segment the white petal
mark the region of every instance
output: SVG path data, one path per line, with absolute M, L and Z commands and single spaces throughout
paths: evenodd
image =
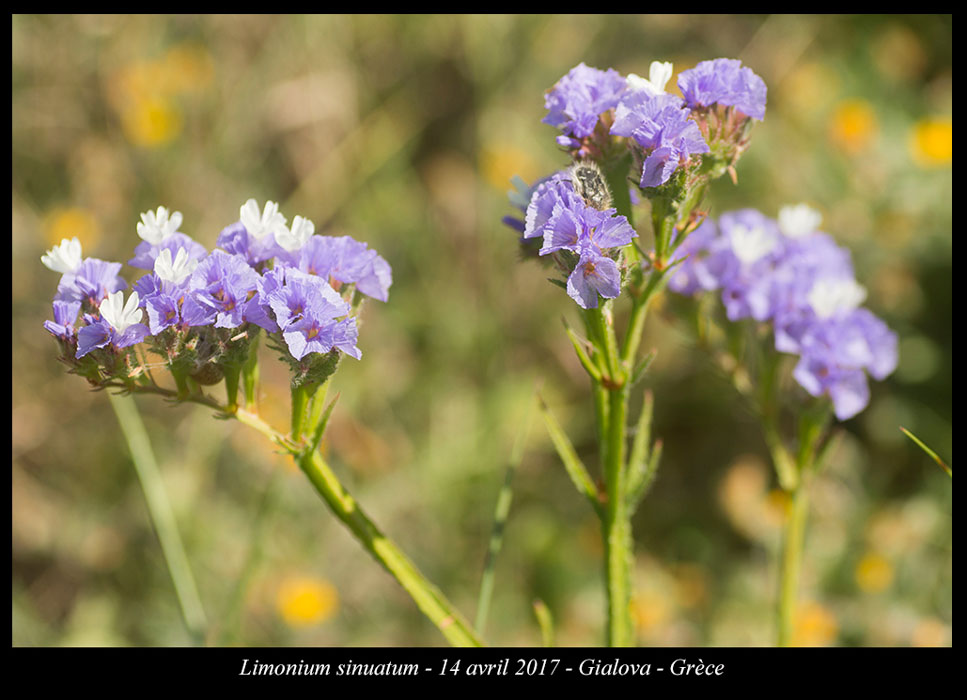
M 741 225 L 735 225 L 730 231 L 730 243 L 733 252 L 742 263 L 749 265 L 759 260 L 773 250 L 777 242 L 774 237 L 770 235 L 768 230 L 762 227 L 747 228 Z
M 817 279 L 807 296 L 809 305 L 820 319 L 826 319 L 857 308 L 866 298 L 866 289 L 852 278 L 842 279 Z
M 673 70 L 673 64 L 670 62 L 653 61 L 650 66 L 649 81 L 658 93 L 663 93 L 666 85 L 672 76 Z
M 778 217 L 778 225 L 781 232 L 786 236 L 792 238 L 799 238 L 817 231 L 822 219 L 821 213 L 805 204 L 800 204 L 793 206 L 785 206 L 780 209 Z
M 63 239 L 59 245 L 54 247 L 41 257 L 41 261 L 45 266 L 54 271 L 62 273 L 75 272 L 80 266 L 82 262 L 82 255 L 81 244 L 75 236 L 72 240 Z

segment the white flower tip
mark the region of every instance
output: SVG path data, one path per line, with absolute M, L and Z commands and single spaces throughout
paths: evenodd
M 659 92 L 664 92 L 665 86 L 671 78 L 673 71 L 673 64 L 669 62 L 653 61 L 650 66 L 649 78 L 649 82 L 659 90 Z
M 778 225 L 781 232 L 786 236 L 792 238 L 799 238 L 817 231 L 822 219 L 822 214 L 806 204 L 784 206 L 780 209 L 778 217 Z
M 177 285 L 182 284 L 198 265 L 197 261 L 188 259 L 188 251 L 184 248 L 179 248 L 174 260 L 169 249 L 162 250 L 155 262 L 154 269 L 159 278 Z
M 730 232 L 730 242 L 733 253 L 743 264 L 751 264 L 759 260 L 774 249 L 777 242 L 765 227 L 757 226 L 750 228 L 740 225 L 734 225 Z
M 821 278 L 815 281 L 808 294 L 808 303 L 813 310 L 820 319 L 827 319 L 845 312 L 849 312 L 856 308 L 866 299 L 867 290 L 852 278 L 838 279 Z
M 41 257 L 41 262 L 49 269 L 56 272 L 64 273 L 75 272 L 80 266 L 82 262 L 82 250 L 81 245 L 77 237 L 70 239 L 63 239 L 59 245 L 54 247 Z
M 264 208 L 260 214 L 256 199 L 249 199 L 240 209 L 240 220 L 250 234 L 259 239 L 268 234 L 273 234 L 281 226 L 286 225 L 286 218 L 278 212 L 279 205 L 271 201 L 267 201 Z
M 108 295 L 98 307 L 102 317 L 118 332 L 122 333 L 129 327 L 141 321 L 143 312 L 138 306 L 140 302 L 138 293 L 134 290 L 125 305 L 123 301 L 123 292 L 117 291 Z
M 299 250 L 311 237 L 314 233 L 314 223 L 310 220 L 298 215 L 294 217 L 291 229 L 287 227 L 283 224 L 275 229 L 274 234 L 276 242 L 287 251 L 292 252 Z
M 174 212 L 170 214 L 165 206 L 159 206 L 155 212 L 149 211 L 141 214 L 141 223 L 136 224 L 139 237 L 153 245 L 158 245 L 167 238 L 178 231 L 183 218 L 181 212 Z
M 627 76 L 626 81 L 629 87 L 633 91 L 643 91 L 652 96 L 660 95 L 665 93 L 665 87 L 672 75 L 673 69 L 673 64 L 669 62 L 653 61 L 650 66 L 649 76 L 648 80 L 636 74 L 632 73 Z

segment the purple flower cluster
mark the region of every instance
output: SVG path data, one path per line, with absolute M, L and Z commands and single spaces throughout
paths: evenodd
M 812 396 L 829 396 L 838 419 L 845 420 L 858 414 L 870 402 L 866 373 L 881 381 L 897 367 L 897 335 L 868 310 L 860 307 L 866 292 L 856 281 L 848 250 L 838 247 L 830 236 L 818 231 L 819 217 L 804 206 L 784 208 L 777 222 L 752 209 L 723 214 L 717 223 L 708 220 L 685 240 L 677 250 L 672 261 L 684 260 L 672 271 L 668 288 L 685 295 L 720 290 L 728 320 L 736 321 L 747 318 L 773 323 L 776 351 L 800 355 L 793 374 L 797 382 Z
M 721 142 L 717 158 L 725 161 L 715 172 L 720 175 L 733 165 L 747 144 L 747 118 L 762 120 L 765 112 L 766 86 L 762 79 L 736 59 L 717 59 L 703 62 L 679 75 L 678 85 L 686 100 L 665 93 L 664 88 L 673 71 L 670 63 L 653 62 L 648 81 L 633 74 L 625 78 L 611 68 L 605 71 L 578 64 L 546 93 L 545 106 L 548 112 L 542 121 L 563 131 L 556 141 L 580 158 L 597 157 L 613 151 L 617 141 L 611 137 L 625 137 L 641 162 L 640 188 L 649 188 L 664 185 L 679 168 L 689 163 L 692 156 L 712 152 L 712 142 Z M 737 114 L 727 111 L 715 115 L 715 120 L 727 119 L 720 125 L 717 120 L 710 126 L 707 113 L 716 105 L 737 110 Z
M 618 104 L 611 134 L 632 138 L 643 150 L 644 159 L 639 187 L 656 187 L 668 181 L 672 174 L 694 154 L 706 153 L 710 150 L 695 122 L 688 117 L 690 113 L 681 99 L 669 94 L 652 95 L 644 91 L 637 91 L 630 94 Z
M 579 140 L 592 135 L 597 125 L 600 115 L 615 108 L 627 87 L 626 79 L 613 69 L 605 71 L 589 67 L 582 62 L 563 77 L 545 94 L 545 106 L 548 112 L 542 121 L 562 130 L 563 135 L 558 137 L 558 144 L 567 147 L 579 147 Z
M 198 345 L 192 339 L 205 329 L 224 329 L 225 337 L 235 336 L 249 324 L 278 335 L 296 361 L 312 353 L 327 353 L 336 350 L 358 359 L 354 291 L 386 302 L 393 277 L 388 263 L 365 244 L 348 237 L 313 236 L 314 226 L 299 216 L 289 230 L 275 203 L 268 202 L 262 214 L 252 199 L 240 208 L 241 220 L 223 230 L 217 241 L 220 248 L 211 252 L 179 230 L 181 213 L 169 215 L 165 207 L 143 214 L 137 230 L 142 240 L 129 264 L 152 271 L 138 279 L 125 303 L 123 291 L 128 285 L 119 275 L 122 264 L 82 257 L 78 240 L 64 241 L 41 258 L 44 265 L 62 274 L 53 306 L 54 320 L 43 326 L 63 343 L 66 359 L 80 359 L 97 350 L 110 351 L 111 356 L 142 341 L 160 339 L 166 331 L 180 337 L 179 349 Z
M 616 259 L 604 251 L 629 244 L 637 234 L 624 216 L 617 216 L 614 208 L 601 211 L 590 206 L 576 193 L 570 177 L 566 172 L 559 172 L 538 184 L 533 191 L 526 209 L 523 236 L 524 240 L 541 237 L 543 242 L 539 255 L 549 255 L 568 250 L 577 259 L 567 278 L 566 290 L 581 308 L 597 308 L 599 295 L 607 299 L 618 297 L 621 285 L 621 273 Z
M 695 110 L 707 109 L 716 104 L 734 107 L 747 116 L 760 121 L 764 118 L 767 92 L 765 82 L 749 68 L 741 65 L 741 60 L 720 58 L 713 60 L 702 61 L 693 68 L 682 72 L 678 79 L 678 86 L 682 93 L 689 108 Z

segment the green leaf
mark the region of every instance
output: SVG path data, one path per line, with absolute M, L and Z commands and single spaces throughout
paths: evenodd
M 625 497 L 629 510 L 633 513 L 650 488 L 656 473 L 662 449 L 662 443 L 659 439 L 649 451 L 651 425 L 653 413 L 653 394 L 647 390 L 644 395 L 643 406 L 637 425 L 628 464 L 628 478 Z
M 326 408 L 318 424 L 316 425 L 312 440 L 308 448 L 309 453 L 314 452 L 320 443 L 326 428 L 331 414 L 335 405 L 341 395 L 337 393 L 329 403 Z
M 633 371 L 631 378 L 631 382 L 630 386 L 633 387 L 643 378 L 646 372 L 655 358 L 657 353 L 657 349 L 652 349 L 639 362 Z
M 602 375 L 600 371 L 591 361 L 584 348 L 584 344 L 572 330 L 566 320 L 562 318 L 566 333 L 571 341 L 580 362 L 589 375 L 595 383 L 600 383 L 602 379 Z
M 600 513 L 601 506 L 598 499 L 597 490 L 585 466 L 577 454 L 571 442 L 548 408 L 542 397 L 538 393 L 538 406 L 546 425 L 553 444 L 567 472 L 578 491 L 586 497 L 596 512 Z

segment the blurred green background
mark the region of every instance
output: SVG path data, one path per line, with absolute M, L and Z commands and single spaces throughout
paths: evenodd
M 677 72 L 714 57 L 739 57 L 769 85 L 768 110 L 739 166 L 739 186 L 721 178 L 711 190 L 713 214 L 751 205 L 774 217 L 781 204 L 807 202 L 824 212 L 824 228 L 852 250 L 859 281 L 869 289 L 868 306 L 900 334 L 900 368 L 874 387 L 870 408 L 844 425 L 848 436 L 814 486 L 796 638 L 809 645 L 947 645 L 951 643 L 951 480 L 897 429 L 902 424 L 951 461 L 951 290 L 952 20 L 951 16 L 12 16 L 13 417 L 12 422 L 12 637 L 14 645 L 181 645 L 190 643 L 127 450 L 107 399 L 57 363 L 55 342 L 43 328 L 58 279 L 38 258 L 63 237 L 79 236 L 86 255 L 125 262 L 132 256 L 139 213 L 163 205 L 185 214 L 182 230 L 210 248 L 247 198 L 278 201 L 285 216 L 306 215 L 320 233 L 352 235 L 376 248 L 394 267 L 390 302 L 368 304 L 360 339 L 362 362 L 344 361 L 332 389 L 342 393 L 326 440 L 331 462 L 371 515 L 472 618 L 496 496 L 515 435 L 538 386 L 590 465 L 595 453 L 588 383 L 561 328 L 562 315 L 579 325 L 575 304 L 532 263 L 520 264 L 514 233 L 500 223 L 512 174 L 531 181 L 567 164 L 543 118 L 543 92 L 577 63 L 646 75 L 651 60 L 672 60 Z M 138 397 L 210 622 L 222 621 L 250 548 L 257 513 L 271 478 L 277 474 L 277 506 L 265 525 L 263 555 L 246 592 L 236 643 L 259 645 L 438 645 L 444 639 L 334 519 L 300 474 L 243 425 L 213 421 L 209 410 Z M 649 320 L 643 347 L 659 349 L 647 383 L 656 393 L 656 432 L 666 443 L 657 482 L 637 515 L 635 617 L 641 645 L 764 645 L 773 643 L 774 565 L 784 507 L 757 427 L 728 386 L 659 309 Z M 537 419 L 518 475 L 486 638 L 499 646 L 540 643 L 531 601 L 542 598 L 554 614 L 560 645 L 597 645 L 603 640 L 603 592 L 598 522 L 571 485 Z M 287 425 L 288 396 L 284 366 L 263 354 L 263 411 L 276 426 Z

